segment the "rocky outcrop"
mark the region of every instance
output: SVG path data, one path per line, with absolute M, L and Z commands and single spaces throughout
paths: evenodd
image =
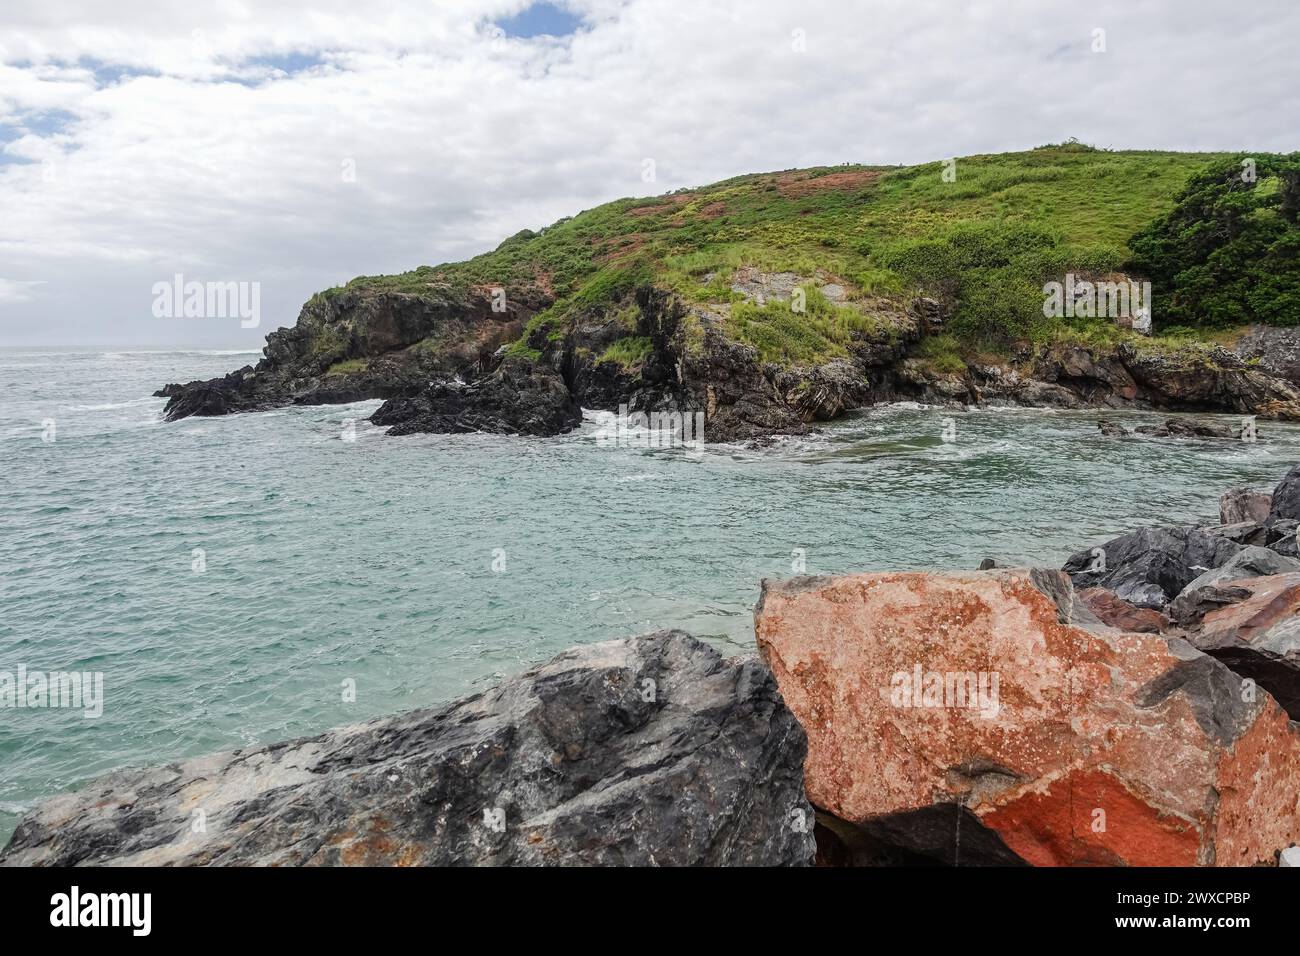
M 4 865 L 134 864 L 153 865 L 806 865 L 813 857 L 813 817 L 803 791 L 804 733 L 783 703 L 771 674 L 755 659 L 729 660 L 683 632 L 668 631 L 573 649 L 487 692 L 444 706 L 343 728 L 316 737 L 157 767 L 114 773 L 39 806 L 21 822 L 0 859 Z
M 163 414 L 168 420 L 264 409 L 289 404 L 325 404 L 410 394 L 434 380 L 472 379 L 494 368 L 497 349 L 518 337 L 529 317 L 549 302 L 537 289 L 512 290 L 506 301 L 495 303 L 490 290 L 453 291 L 431 279 L 423 292 L 395 292 L 347 289 L 314 297 L 302 309 L 296 325 L 269 333 L 262 361 L 220 378 L 166 386 L 155 394 L 169 399 Z
M 495 372 L 467 384 L 457 381 L 436 381 L 415 396 L 390 399 L 371 416 L 376 425 L 391 426 L 389 434 L 486 432 L 490 433 L 553 436 L 570 430 L 581 423 L 581 412 L 561 377 L 544 366 L 507 358 Z
M 1274 327 L 1257 325 L 1252 327 L 1234 345 L 1233 350 L 1239 357 L 1266 373 L 1300 386 L 1300 327 Z
M 1248 434 L 1243 423 L 1232 425 L 1222 423 L 1200 422 L 1184 419 L 1169 419 L 1162 423 L 1138 425 L 1131 430 L 1116 422 L 1103 420 L 1098 423 L 1102 434 L 1113 437 L 1178 438 L 1204 438 L 1238 440 L 1242 439 L 1244 434 Z
M 1220 567 L 1242 550 L 1242 546 L 1229 538 L 1197 527 L 1172 527 L 1168 528 L 1146 528 L 1122 535 L 1104 544 L 1073 555 L 1063 567 L 1077 588 L 1105 587 L 1122 599 L 1138 607 L 1162 610 L 1202 573 Z
M 831 846 L 822 858 L 853 857 L 857 850 L 845 831 L 908 854 L 959 865 L 1021 861 L 1041 865 L 1253 865 L 1274 863 L 1277 850 L 1300 840 L 1300 730 L 1274 700 L 1181 638 L 1119 631 L 1102 624 L 1080 601 L 1061 572 L 996 570 L 945 574 L 884 573 L 766 583 L 756 614 L 756 637 L 788 704 L 809 734 L 805 776 L 810 799 L 831 822 L 818 831 Z

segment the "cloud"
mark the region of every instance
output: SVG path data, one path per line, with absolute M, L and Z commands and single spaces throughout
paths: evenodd
M 26 301 L 32 298 L 34 290 L 43 283 L 36 281 L 20 281 L 7 279 L 0 277 L 0 302 L 19 302 Z
M 1280 108 L 1300 80 L 1300 67 L 1289 46 L 1300 16 L 1288 0 L 1253 4 L 1251 16 L 1207 2 L 1073 4 L 1063 0 L 974 0 L 970 3 L 735 0 L 668 5 L 656 0 L 579 0 L 560 4 L 582 27 L 563 35 L 509 36 L 493 24 L 532 23 L 525 0 L 472 0 L 281 3 L 255 6 L 213 1 L 161 7 L 143 0 L 29 5 L 7 13 L 0 35 L 0 254 L 10 283 L 27 283 L 28 297 L 0 296 L 0 343 L 249 345 L 261 338 L 230 323 L 161 323 L 150 315 L 151 285 L 180 271 L 196 280 L 260 281 L 264 325 L 291 324 L 310 293 L 356 275 L 398 271 L 482 253 L 506 236 L 621 196 L 656 193 L 748 172 L 846 161 L 903 163 L 1032 146 L 1072 136 L 1108 147 L 1289 150 L 1297 148 L 1294 118 Z M 645 158 L 655 159 L 657 182 L 640 181 Z M 1094 29 L 1106 30 L 1106 53 L 1092 53 Z

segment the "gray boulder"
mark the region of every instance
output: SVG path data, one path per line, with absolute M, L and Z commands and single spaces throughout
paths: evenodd
M 1242 545 L 1265 546 L 1267 542 L 1268 532 L 1264 525 L 1249 521 L 1235 523 L 1212 526 L 1205 526 L 1201 529 L 1211 535 L 1223 537 Z
M 1205 572 L 1220 567 L 1241 550 L 1243 546 L 1227 538 L 1193 526 L 1167 528 L 1145 528 L 1122 535 L 1098 547 L 1082 551 L 1072 556 L 1063 567 L 1078 590 L 1103 586 L 1134 606 L 1162 610 L 1196 578 Z
M 1237 580 L 1222 589 L 1231 592 L 1221 606 L 1207 612 L 1189 633 L 1188 639 L 1194 646 L 1218 659 L 1239 675 L 1252 680 L 1276 699 L 1293 721 L 1300 720 L 1300 573 L 1292 572 Z
M 814 818 L 802 784 L 807 737 L 783 702 L 771 673 L 756 659 L 729 659 L 682 631 L 666 631 L 573 649 L 489 691 L 445 705 L 330 731 L 320 736 L 140 770 L 119 771 L 43 803 L 20 823 L 0 859 L 6 865 L 134 864 L 156 865 L 806 865 L 814 854 Z
M 1300 465 L 1296 465 L 1288 472 L 1274 489 L 1268 520 L 1268 524 L 1272 525 L 1284 520 L 1300 521 Z
M 1227 525 L 1248 522 L 1263 524 L 1269 517 L 1272 504 L 1272 494 L 1269 490 L 1241 488 L 1232 488 L 1220 496 L 1220 519 L 1222 524 Z
M 1234 582 L 1246 579 L 1300 571 L 1300 559 L 1283 556 L 1268 548 L 1248 546 L 1219 567 L 1205 572 L 1190 583 L 1171 603 L 1169 613 L 1173 620 L 1185 627 L 1199 620 L 1208 612 L 1246 597 L 1250 592 L 1229 586 Z

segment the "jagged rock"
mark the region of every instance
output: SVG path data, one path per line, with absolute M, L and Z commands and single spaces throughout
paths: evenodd
M 1300 847 L 1293 846 L 1279 851 L 1278 867 L 1300 867 Z
M 1221 606 L 1207 612 L 1189 639 L 1198 648 L 1222 661 L 1238 674 L 1250 678 L 1275 698 L 1296 720 L 1300 718 L 1300 573 L 1292 572 L 1237 580 L 1225 587 Z
M 804 733 L 782 702 L 771 674 L 755 659 L 725 660 L 716 651 L 679 630 L 650 635 L 575 648 L 485 693 L 446 705 L 331 731 L 318 737 L 101 777 L 79 791 L 48 800 L 22 820 L 0 859 L 6 865 L 126 864 L 131 865 L 697 865 L 804 865 L 814 852 L 812 812 L 803 794 Z M 206 814 L 206 831 L 191 826 L 199 810 Z
M 1272 506 L 1272 493 L 1266 490 L 1243 488 L 1234 488 L 1222 493 L 1219 503 L 1221 522 L 1226 525 L 1248 522 L 1263 524 L 1269 517 Z
M 1267 529 L 1263 524 L 1247 521 L 1237 523 L 1211 526 L 1204 526 L 1202 530 L 1211 535 L 1222 537 L 1241 545 L 1249 545 L 1264 546 L 1267 542 Z
M 452 381 L 434 382 L 418 396 L 390 399 L 372 415 L 371 422 L 390 427 L 389 434 L 486 432 L 490 433 L 552 436 L 571 430 L 581 422 L 581 412 L 561 377 L 543 366 L 529 362 L 507 359 L 495 373 L 468 384 Z
M 1282 479 L 1275 488 L 1272 495 L 1267 521 L 1268 525 L 1275 525 L 1282 521 L 1300 521 L 1300 465 L 1295 465 Z
M 1258 367 L 1269 374 L 1300 386 L 1300 329 L 1292 327 L 1280 327 L 1257 325 L 1252 327 L 1235 345 L 1233 351 L 1242 358 L 1257 363 Z
M 1094 587 L 1078 592 L 1078 598 L 1105 624 L 1120 630 L 1136 633 L 1161 633 L 1169 629 L 1171 622 L 1168 616 L 1156 610 L 1136 607 L 1105 588 Z
M 706 413 L 706 438 L 713 442 L 734 442 L 775 434 L 803 434 L 809 428 L 795 409 L 787 403 L 781 391 L 760 363 L 757 348 L 730 340 L 714 327 L 705 330 L 703 351 L 687 360 L 688 377 L 702 393 L 696 396 Z
M 1181 638 L 1120 632 L 1103 625 L 1077 598 L 1061 572 L 1002 570 L 945 574 L 883 573 L 766 583 L 756 614 L 757 640 L 779 683 L 784 699 L 809 733 L 805 774 L 809 797 L 820 810 L 909 850 L 954 863 L 1005 862 L 1010 854 L 1032 864 L 1241 865 L 1265 864 L 1300 835 L 1300 729 L 1267 693 L 1253 693 L 1237 675 Z
M 273 330 L 267 337 L 263 358 L 255 365 L 209 381 L 166 386 L 156 394 L 170 399 L 163 413 L 169 421 L 195 415 L 218 415 L 292 404 L 324 404 L 412 394 L 433 380 L 476 377 L 495 368 L 494 355 L 500 346 L 517 338 L 532 315 L 551 300 L 534 287 L 510 288 L 504 310 L 495 309 L 490 290 L 478 289 L 458 294 L 431 281 L 425 293 L 406 293 L 351 289 L 314 297 L 303 306 L 295 326 Z
M 1295 386 L 1248 364 L 1237 355 L 1221 346 L 1195 346 L 1173 353 L 1137 348 L 1127 341 L 1119 346 L 1118 353 L 1128 372 L 1153 405 L 1179 411 L 1202 411 L 1217 410 L 1294 421 L 1300 418 L 1300 393 Z
M 1128 437 L 1131 433 L 1120 423 L 1108 420 L 1102 420 L 1098 422 L 1100 431 L 1104 436 L 1113 437 Z
M 1161 610 L 1197 577 L 1206 571 L 1219 567 L 1240 551 L 1243 547 L 1225 537 L 1192 527 L 1145 528 L 1122 535 L 1100 546 L 1077 553 L 1063 567 L 1079 589 L 1101 586 L 1113 591 L 1120 598 L 1139 607 Z
M 1188 584 L 1170 604 L 1169 611 L 1171 618 L 1186 627 L 1200 620 L 1207 612 L 1242 599 L 1243 590 L 1231 587 L 1232 583 L 1248 579 L 1300 571 L 1300 559 L 1285 557 L 1268 548 L 1248 546 L 1217 568 L 1205 572 Z
M 1240 424 L 1235 427 L 1225 424 L 1200 422 L 1183 419 L 1168 419 L 1159 425 L 1140 425 L 1135 427 L 1133 434 L 1148 437 L 1239 439 L 1242 433 Z

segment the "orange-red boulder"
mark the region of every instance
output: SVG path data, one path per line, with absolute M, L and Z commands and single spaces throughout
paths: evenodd
M 1249 865 L 1273 861 L 1277 850 L 1300 841 L 1300 733 L 1275 700 L 1181 638 L 1119 631 L 1098 621 L 1059 571 L 1001 570 L 945 574 L 883 573 L 766 583 L 756 614 L 756 638 L 787 703 L 807 732 L 806 786 L 812 803 L 877 841 L 948 862 L 1005 862 L 1016 859 L 1039 865 Z

